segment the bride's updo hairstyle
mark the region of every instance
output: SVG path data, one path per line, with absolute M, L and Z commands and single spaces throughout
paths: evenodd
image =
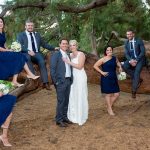
M 75 40 L 70 40 L 69 43 L 69 45 L 72 45 L 73 44 L 77 46 L 78 49 L 78 42 Z

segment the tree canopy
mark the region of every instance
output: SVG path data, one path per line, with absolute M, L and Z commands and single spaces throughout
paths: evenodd
M 107 44 L 113 31 L 117 32 L 120 37 L 125 37 L 126 29 L 131 28 L 135 30 L 137 35 L 138 36 L 145 40 L 150 40 L 150 33 L 149 35 L 150 28 L 150 21 L 149 17 L 150 13 L 149 9 L 144 5 L 142 0 L 92 0 L 94 1 L 86 0 L 31 0 L 13 0 L 8 2 L 2 7 L 2 11 L 0 15 L 5 17 L 6 25 L 6 29 L 8 44 L 15 40 L 18 33 L 24 30 L 25 20 L 29 18 L 34 21 L 36 30 L 40 32 L 46 41 L 58 47 L 58 41 L 60 37 L 64 36 L 70 39 L 76 39 L 79 43 L 80 49 L 84 51 L 90 52 L 95 54 L 99 54 Z M 117 46 L 123 44 L 123 42 L 114 39 L 109 42 L 113 46 Z M 147 3 L 150 4 L 150 0 L 147 0 Z

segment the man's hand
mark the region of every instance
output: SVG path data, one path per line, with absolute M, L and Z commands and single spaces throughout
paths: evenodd
M 137 63 L 137 61 L 133 59 L 131 59 L 129 63 L 131 64 L 131 66 L 135 67 Z
M 35 55 L 34 51 L 29 50 L 28 53 L 30 56 L 34 56 Z

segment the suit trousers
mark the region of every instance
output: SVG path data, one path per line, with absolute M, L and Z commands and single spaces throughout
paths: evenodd
M 33 56 L 28 55 L 30 54 L 24 53 L 23 53 L 26 57 L 28 60 L 27 62 L 28 66 L 32 73 L 35 73 L 34 66 L 33 68 L 33 63 L 36 63 L 39 67 L 41 75 L 41 79 L 43 83 L 48 83 L 48 75 L 46 67 L 44 58 L 42 54 L 38 52 Z
M 130 61 L 126 60 L 123 66 L 122 66 L 125 72 L 131 76 L 132 82 L 132 91 L 134 92 L 138 91 L 137 90 L 140 78 L 140 74 L 142 70 L 142 68 L 144 65 L 144 60 L 139 61 L 135 67 L 132 67 L 129 62 Z
M 71 82 L 70 78 L 66 78 L 64 82 L 62 83 L 57 84 L 59 85 L 55 85 L 57 96 L 57 102 L 56 115 L 55 120 L 56 118 L 56 122 L 61 122 L 65 119 L 67 119 L 67 114 L 68 108 L 69 98 L 70 92 Z

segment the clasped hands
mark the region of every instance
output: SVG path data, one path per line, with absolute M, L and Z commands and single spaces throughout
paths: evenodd
M 137 63 L 137 61 L 133 59 L 132 58 L 129 62 L 131 66 L 135 67 Z

